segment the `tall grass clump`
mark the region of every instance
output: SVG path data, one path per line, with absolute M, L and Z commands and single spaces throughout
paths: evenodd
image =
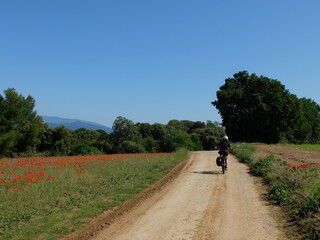
M 254 147 L 249 144 L 233 144 L 234 147 L 232 152 L 237 156 L 240 161 L 241 162 L 245 163 L 249 165 L 252 164 L 252 156 L 255 152 L 256 151 Z
M 303 239 L 319 239 L 320 233 L 320 176 L 318 170 L 307 164 L 303 164 L 298 166 L 291 166 L 286 162 L 271 156 L 260 158 L 255 157 L 253 147 L 246 144 L 244 145 L 236 145 L 235 147 L 234 154 L 238 157 L 240 161 L 247 163 L 250 167 L 251 173 L 256 176 L 262 177 L 267 185 L 268 192 L 267 199 L 281 206 L 286 214 L 294 224 L 298 227 L 300 235 L 302 235 Z
M 163 177 L 178 163 L 187 159 L 188 154 L 187 150 L 180 150 L 176 153 L 132 154 L 98 155 L 65 157 L 0 159 L 0 196 L 1 200 L 0 211 L 0 239 L 51 239 L 57 239 L 62 236 L 78 229 L 85 224 L 90 218 L 94 217 L 115 206 L 119 205 L 140 193 L 149 186 Z

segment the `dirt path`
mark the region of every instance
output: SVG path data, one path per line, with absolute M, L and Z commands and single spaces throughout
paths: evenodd
M 221 240 L 262 239 L 285 239 L 282 233 L 274 220 L 270 215 L 268 206 L 262 199 L 253 178 L 248 173 L 248 168 L 237 161 L 230 155 L 229 160 L 229 170 L 225 175 L 221 174 L 220 168 L 214 165 L 213 159 L 217 156 L 217 152 L 194 152 L 188 163 L 176 179 L 167 186 L 144 201 L 141 205 L 130 212 L 120 217 L 109 226 L 100 232 L 94 239 L 99 240 L 191 240 L 204 239 L 208 240 L 217 239 Z

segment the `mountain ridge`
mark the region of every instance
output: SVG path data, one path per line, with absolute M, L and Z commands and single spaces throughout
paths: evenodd
M 50 128 L 55 128 L 60 126 L 64 126 L 69 129 L 74 131 L 75 130 L 81 128 L 83 128 L 91 130 L 96 130 L 100 129 L 105 131 L 108 133 L 112 132 L 112 128 L 94 122 L 76 119 L 64 118 L 52 116 L 41 116 L 44 122 L 48 124 Z

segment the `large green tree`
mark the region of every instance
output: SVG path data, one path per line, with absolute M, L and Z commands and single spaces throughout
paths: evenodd
M 113 143 L 113 149 L 115 152 L 122 153 L 131 153 L 144 152 L 145 150 L 142 144 L 142 139 L 139 133 L 139 128 L 130 120 L 124 117 L 120 116 L 115 119 L 115 120 L 112 127 L 113 131 L 110 135 Z
M 53 155 L 67 155 L 70 153 L 72 145 L 73 140 L 72 135 L 72 131 L 63 126 L 60 126 L 53 129 L 52 130 L 52 136 L 51 134 L 52 140 L 52 148 L 51 150 Z
M 197 128 L 193 130 L 193 134 L 194 133 L 198 135 L 203 149 L 206 150 L 211 150 L 215 149 L 218 144 L 226 133 L 225 134 L 225 129 L 220 126 L 218 122 L 214 122 L 208 121 L 207 122 L 202 128 Z
M 100 135 L 100 134 L 98 131 L 89 129 L 82 128 L 76 129 L 78 130 L 73 131 L 73 136 L 75 139 L 75 143 L 78 144 L 85 144 L 89 145 L 97 141 Z
M 310 99 L 309 99 L 304 98 L 300 99 L 301 104 L 304 114 L 306 121 L 307 134 L 306 139 L 308 143 L 314 144 L 319 143 L 320 139 L 320 106 L 314 101 Z
M 217 92 L 217 100 L 212 103 L 218 110 L 222 118 L 222 123 L 231 139 L 235 141 L 248 141 L 252 142 L 257 141 L 271 143 L 282 141 L 299 142 L 304 142 L 307 138 L 309 126 L 305 114 L 303 103 L 294 95 L 290 93 L 280 81 L 267 78 L 263 76 L 258 76 L 254 74 L 249 75 L 247 71 L 242 71 L 233 75 L 233 78 L 227 78 L 224 83 Z
M 20 93 L 19 95 L 14 88 L 10 88 L 4 91 L 4 96 L 0 96 L 0 155 L 10 155 L 21 152 L 32 152 L 36 150 L 36 146 L 40 143 L 39 135 L 41 127 L 43 124 L 41 117 L 39 117 L 34 109 L 35 105 L 35 101 L 31 96 L 23 97 Z

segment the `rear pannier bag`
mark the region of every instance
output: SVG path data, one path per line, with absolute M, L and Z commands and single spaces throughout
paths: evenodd
M 216 161 L 217 166 L 222 166 L 222 161 L 224 160 L 220 157 L 218 157 L 217 156 Z

